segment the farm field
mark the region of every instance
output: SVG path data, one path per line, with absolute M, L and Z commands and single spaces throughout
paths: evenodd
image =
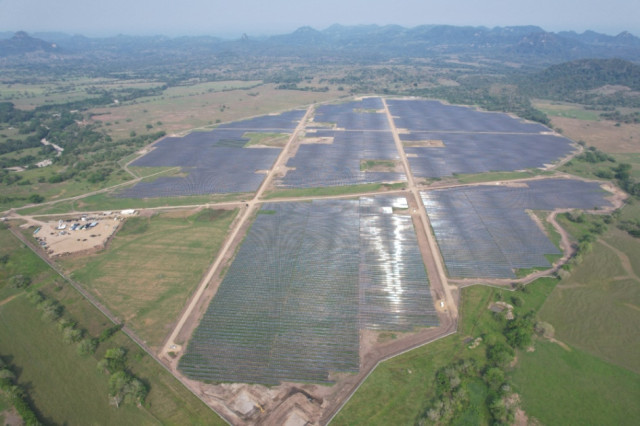
M 83 284 L 142 336 L 150 346 L 157 347 L 163 340 L 176 317 L 219 249 L 236 212 L 232 210 L 213 210 L 205 209 L 200 211 L 162 213 L 147 217 L 139 217 L 128 220 L 105 250 L 92 255 L 63 261 L 64 267 L 73 272 L 73 277 Z
M 546 341 L 538 341 L 535 346 L 535 352 L 520 352 L 518 363 L 513 373 L 513 383 L 522 400 L 522 407 L 529 417 L 547 425 L 562 424 L 601 424 L 636 425 L 640 416 L 640 409 L 636 403 L 640 396 L 640 375 L 618 366 L 609 363 L 580 349 L 570 346 L 565 347 Z
M 640 364 L 636 355 L 640 348 L 637 336 L 637 326 L 640 322 L 640 285 L 638 260 L 640 251 L 640 241 L 615 228 L 607 231 L 601 238 L 593 244 L 593 250 L 584 256 L 582 264 L 567 278 L 562 280 L 548 299 L 540 312 L 540 318 L 556 327 L 556 335 L 558 339 L 608 362 L 640 374 Z M 579 227 L 565 220 L 562 224 L 576 235 L 580 235 Z M 637 206 L 630 206 L 637 212 Z
M 77 327 L 95 337 L 112 324 L 80 295 L 72 289 L 40 259 L 6 230 L 0 230 L 0 254 L 9 256 L 8 262 L 0 267 L 0 338 L 3 350 L 1 356 L 15 367 L 18 374 L 18 383 L 25 386 L 40 421 L 57 424 L 95 424 L 98 418 L 101 422 L 123 424 L 222 424 L 221 420 L 173 377 L 148 356 L 142 354 L 139 348 L 127 337 L 118 332 L 108 341 L 100 345 L 96 354 L 83 358 L 77 354 L 76 345 L 63 343 L 62 336 L 56 325 L 42 320 L 40 311 L 28 301 L 24 290 L 10 288 L 7 278 L 17 273 L 30 276 L 32 280 L 30 291 L 38 290 L 49 297 L 59 301 L 64 307 L 63 315 L 78 322 Z M 100 373 L 95 366 L 108 347 L 124 347 L 128 354 L 128 364 L 132 371 L 147 382 L 150 392 L 143 407 L 125 406 L 118 408 L 109 404 L 108 391 L 108 377 Z

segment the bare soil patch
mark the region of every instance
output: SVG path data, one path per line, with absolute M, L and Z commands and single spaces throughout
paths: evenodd
M 84 222 L 81 217 L 71 218 L 65 218 L 64 222 L 54 221 L 46 222 L 35 236 L 39 243 L 47 252 L 52 257 L 64 255 L 75 254 L 105 247 L 109 239 L 115 232 L 121 223 L 119 217 L 114 215 L 89 217 Z M 74 224 L 80 224 L 75 230 L 71 230 Z M 94 223 L 95 227 L 87 227 Z M 83 226 L 88 226 L 84 229 L 79 228 Z M 65 229 L 58 229 L 63 225 Z
M 436 147 L 441 148 L 446 146 L 442 140 L 421 140 L 419 141 L 403 141 L 403 146 L 406 147 Z

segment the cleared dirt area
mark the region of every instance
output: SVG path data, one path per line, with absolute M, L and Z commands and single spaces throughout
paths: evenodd
M 403 141 L 403 146 L 406 147 L 443 147 L 445 146 L 443 141 L 441 140 L 423 140 L 419 141 Z
M 121 222 L 120 215 L 100 215 L 100 216 L 64 218 L 64 220 L 57 220 L 45 222 L 29 222 L 25 227 L 37 226 L 41 229 L 33 235 L 43 248 L 52 257 L 75 254 L 103 248 L 118 228 Z

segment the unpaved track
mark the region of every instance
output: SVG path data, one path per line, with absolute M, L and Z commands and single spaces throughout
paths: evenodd
M 429 246 L 429 250 L 427 254 L 427 264 L 425 265 L 431 285 L 442 288 L 444 295 L 444 301 L 448 310 L 453 318 L 457 318 L 458 314 L 456 304 L 444 270 L 444 264 L 432 233 L 429 219 L 420 196 L 419 189 L 416 185 L 410 168 L 409 163 L 392 116 L 388 107 L 386 100 L 383 98 L 384 109 L 392 132 L 396 147 L 403 165 L 405 174 L 408 182 L 408 188 L 415 200 L 417 206 L 419 217 L 423 225 Z

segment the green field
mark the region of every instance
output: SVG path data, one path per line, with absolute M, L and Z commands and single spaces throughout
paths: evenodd
M 21 369 L 18 382 L 28 386 L 30 398 L 34 401 L 38 413 L 47 423 L 62 424 L 99 424 L 103 422 L 110 424 L 156 424 L 154 417 L 144 409 L 126 406 L 118 409 L 109 405 L 108 398 L 107 377 L 96 370 L 96 361 L 93 357 L 82 358 L 77 355 L 75 345 L 68 345 L 63 342 L 54 324 L 43 323 L 37 310 L 29 303 L 25 297 L 21 296 L 4 305 L 0 311 L 0 338 L 3 354 L 10 354 L 11 362 Z
M 251 198 L 253 194 L 247 193 L 217 194 L 208 195 L 173 197 L 169 198 L 163 197 L 138 199 L 134 198 L 118 198 L 113 196 L 108 192 L 93 195 L 75 200 L 62 202 L 54 204 L 26 208 L 20 210 L 20 214 L 37 215 L 45 215 L 52 214 L 69 213 L 77 211 L 99 211 L 104 210 L 108 211 L 126 209 L 139 209 L 163 207 L 169 207 L 190 206 L 240 201 Z
M 123 170 L 119 170 L 111 174 L 107 180 L 94 184 L 85 179 L 75 178 L 59 183 L 48 183 L 48 179 L 63 169 L 61 166 L 52 165 L 47 167 L 29 169 L 19 173 L 23 181 L 30 181 L 29 185 L 19 185 L 15 183 L 10 185 L 0 185 L 2 191 L 2 195 L 6 197 L 18 197 L 19 199 L 12 201 L 0 202 L 0 211 L 13 207 L 23 206 L 31 203 L 26 199 L 33 194 L 38 194 L 44 197 L 48 202 L 80 195 L 123 183 L 133 179 L 130 175 Z
M 624 232 L 611 227 L 602 237 L 609 246 L 596 241 L 591 252 L 584 256 L 583 263 L 558 285 L 539 313 L 541 319 L 552 324 L 559 339 L 612 363 L 640 373 L 640 343 L 637 332 L 640 321 L 640 281 L 637 273 L 640 268 L 640 240 L 635 239 Z M 616 250 L 624 252 L 631 265 L 625 265 Z M 579 234 L 578 230 L 573 227 L 574 234 Z
M 394 190 L 403 189 L 407 183 L 382 184 L 376 183 L 370 184 L 327 187 L 304 188 L 288 189 L 275 190 L 266 192 L 263 198 L 266 200 L 277 198 L 330 196 L 356 194 L 364 192 L 373 192 L 387 190 Z
M 551 102 L 539 101 L 534 103 L 535 107 L 549 116 L 554 117 L 558 117 L 571 118 L 588 121 L 600 121 L 599 111 L 588 110 L 584 109 L 581 105 L 575 104 L 557 103 Z
M 533 417 L 545 425 L 637 425 L 640 420 L 640 376 L 620 367 L 607 363 L 596 357 L 573 347 L 569 351 L 556 344 L 545 341 L 538 341 L 534 352 L 520 352 L 518 365 L 512 374 L 515 388 L 521 396 L 522 406 L 529 418 Z
M 249 147 L 258 145 L 263 146 L 275 147 L 277 148 L 284 147 L 290 138 L 290 134 L 278 133 L 265 133 L 247 132 L 243 134 L 243 138 L 249 138 L 249 141 L 243 147 Z
M 6 230 L 0 230 L 0 255 L 9 254 L 9 261 L 0 267 L 0 355 L 15 368 L 19 382 L 26 390 L 38 416 L 47 424 L 133 424 L 224 424 L 215 414 L 121 332 L 99 346 L 97 353 L 86 358 L 78 356 L 75 345 L 64 344 L 56 324 L 44 322 L 39 311 L 26 299 L 24 291 L 9 288 L 6 278 L 18 273 L 30 275 L 34 281 L 30 286 L 63 303 L 65 316 L 78 322 L 78 327 L 95 336 L 112 324 L 36 256 Z M 97 371 L 97 362 L 107 349 L 120 346 L 127 350 L 127 364 L 131 371 L 148 385 L 150 390 L 143 407 L 123 406 L 117 408 L 109 404 L 107 384 L 109 377 Z
M 370 376 L 336 417 L 332 424 L 343 425 L 367 424 L 372 425 L 414 425 L 435 393 L 432 385 L 435 372 L 453 360 L 474 359 L 482 366 L 485 361 L 484 351 L 485 343 L 500 338 L 499 327 L 487 307 L 492 300 L 501 299 L 511 304 L 514 297 L 522 298 L 522 306 L 515 308 L 515 312 L 537 311 L 557 294 L 563 283 L 547 277 L 528 285 L 526 292 L 513 292 L 480 286 L 466 288 L 462 291 L 459 329 L 458 333 L 382 363 Z M 535 338 L 534 342 L 535 352 L 519 351 L 517 366 L 508 371 L 527 415 L 549 425 L 582 424 L 636 424 L 640 418 L 640 410 L 636 402 L 640 397 L 640 376 L 576 348 L 567 351 L 556 344 Z M 490 419 L 481 401 L 487 390 L 481 381 L 473 381 L 467 391 L 477 394 L 470 401 L 468 408 L 455 420 L 454 424 L 489 424 Z M 485 340 L 477 349 L 469 349 L 463 340 L 468 337 L 475 338 L 481 335 Z M 631 358 L 638 353 L 637 346 L 617 348 Z M 580 321 L 594 312 L 580 316 Z M 577 312 L 571 322 L 578 322 Z
M 116 314 L 135 330 L 153 347 L 159 346 L 170 330 L 190 295 L 194 290 L 218 251 L 232 221 L 236 215 L 236 210 L 205 210 L 196 213 L 190 212 L 174 212 L 155 215 L 150 218 L 140 217 L 128 219 L 106 250 L 90 256 L 62 261 L 67 270 L 73 271 L 73 277 L 88 288 Z
M 507 180 L 522 179 L 529 178 L 541 175 L 552 175 L 554 172 L 540 170 L 539 168 L 526 171 L 518 172 L 492 172 L 473 174 L 454 174 L 454 176 L 458 182 L 463 184 Z
M 435 393 L 432 385 L 436 371 L 454 360 L 465 359 L 475 359 L 481 366 L 485 361 L 485 343 L 474 349 L 469 349 L 464 340 L 469 337 L 476 338 L 482 336 L 486 342 L 504 338 L 499 334 L 499 326 L 487 308 L 490 302 L 496 300 L 498 293 L 507 303 L 515 293 L 491 287 L 475 286 L 462 289 L 459 329 L 458 333 L 396 357 L 379 365 L 335 418 L 331 425 L 354 425 L 358 424 L 377 425 L 414 425 Z M 517 293 L 525 302 L 515 311 L 525 312 L 538 309 L 557 282 L 555 279 L 541 279 L 530 285 L 528 293 Z M 471 411 L 464 413 L 468 424 L 489 424 L 488 413 L 481 411 L 472 413 Z M 476 385 L 478 392 L 483 392 L 484 385 L 480 383 Z

